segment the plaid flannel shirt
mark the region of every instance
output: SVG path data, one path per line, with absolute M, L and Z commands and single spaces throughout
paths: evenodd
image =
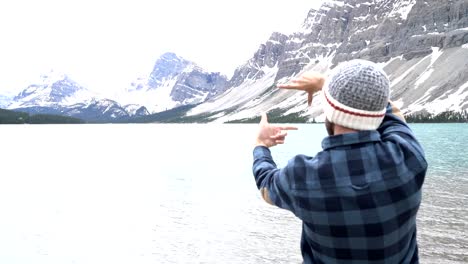
M 416 216 L 421 200 L 421 188 L 426 174 L 427 166 L 423 150 L 410 129 L 403 120 L 392 113 L 392 108 L 389 103 L 384 120 L 377 130 L 338 135 L 325 138 L 322 143 L 323 150 L 314 157 L 298 155 L 291 159 L 285 168 L 278 169 L 268 148 L 258 146 L 254 150 L 254 158 L 253 171 L 257 186 L 266 201 L 279 207 L 290 211 L 303 221 L 301 243 L 301 251 L 305 263 L 418 263 L 418 249 L 416 239 Z

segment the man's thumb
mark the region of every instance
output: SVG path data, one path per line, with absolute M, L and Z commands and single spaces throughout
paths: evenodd
M 313 93 L 309 92 L 308 95 L 308 106 L 311 106 L 312 105 L 313 97 Z
M 261 119 L 260 123 L 268 123 L 268 118 L 266 113 L 263 113 L 261 117 Z

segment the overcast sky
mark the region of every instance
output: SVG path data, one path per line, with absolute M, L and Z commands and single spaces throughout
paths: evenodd
M 52 69 L 67 74 L 80 83 L 92 90 L 107 92 L 125 88 L 138 76 L 148 75 L 157 59 L 162 53 L 170 51 L 196 63 L 210 71 L 218 71 L 231 76 L 234 69 L 252 57 L 259 45 L 267 40 L 273 31 L 289 33 L 299 29 L 310 8 L 317 7 L 321 1 L 303 0 L 243 0 L 231 1 L 209 0 L 170 0 L 166 1 L 146 0 L 119 0 L 111 1 L 89 0 L 17 0 L 0 2 L 0 94 L 17 92 Z

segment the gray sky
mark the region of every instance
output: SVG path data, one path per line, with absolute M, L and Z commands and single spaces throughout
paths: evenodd
M 53 70 L 67 74 L 80 83 L 92 90 L 108 92 L 126 88 L 135 77 L 148 75 L 157 59 L 164 52 L 171 51 L 198 64 L 209 71 L 219 71 L 230 76 L 235 68 L 250 58 L 257 49 L 259 45 L 267 40 L 273 31 L 289 33 L 299 29 L 310 8 L 318 6 L 321 1 L 303 0 L 243 0 L 231 1 L 209 0 L 171 0 L 167 1 L 145 0 L 118 0 L 112 1 L 90 0 L 17 0 L 0 2 L 0 94 L 22 90 L 30 83 L 37 80 L 40 74 Z

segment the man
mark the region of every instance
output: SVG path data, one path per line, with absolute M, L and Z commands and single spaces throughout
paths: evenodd
M 269 203 L 290 211 L 303 221 L 301 247 L 304 263 L 419 263 L 416 237 L 416 216 L 421 200 L 421 189 L 427 168 L 423 150 L 396 107 L 389 102 L 389 80 L 385 73 L 371 61 L 355 60 L 338 66 L 327 81 L 321 75 L 308 73 L 280 88 L 306 91 L 309 96 L 308 103 L 312 102 L 312 96 L 323 88 L 323 107 L 326 118 L 325 126 L 329 134 L 322 142 L 323 150 L 314 157 L 299 155 L 291 159 L 285 168 L 278 169 L 273 160 L 269 148 L 284 143 L 286 131 L 294 128 L 270 125 L 265 113 L 262 117 L 254 151 L 253 171 L 257 185 L 264 199 Z

